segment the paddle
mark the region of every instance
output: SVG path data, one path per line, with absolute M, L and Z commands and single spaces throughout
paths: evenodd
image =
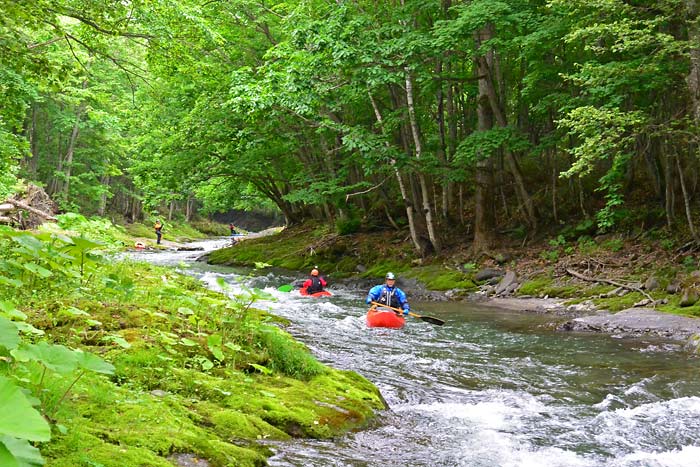
M 296 288 L 300 288 L 303 287 L 304 280 L 298 280 L 296 281 L 295 281 L 291 284 L 285 284 L 281 286 L 279 286 L 277 290 L 283 292 L 290 292 Z
M 433 317 L 419 315 L 409 311 L 408 315 L 426 322 L 437 325 L 442 326 L 445 322 L 441 320 Z M 371 302 L 371 304 L 377 306 L 381 307 L 388 308 L 394 311 L 398 314 L 403 314 L 403 310 L 398 308 L 391 307 L 377 302 Z

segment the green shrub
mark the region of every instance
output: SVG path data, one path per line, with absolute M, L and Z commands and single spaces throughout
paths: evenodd
M 338 234 L 342 235 L 346 235 L 355 233 L 359 231 L 361 224 L 360 218 L 350 218 L 348 219 L 338 219 L 336 222 L 336 230 Z

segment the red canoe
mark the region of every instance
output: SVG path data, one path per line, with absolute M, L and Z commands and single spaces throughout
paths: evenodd
M 331 296 L 333 295 L 329 292 L 325 290 L 311 294 L 307 293 L 307 291 L 305 287 L 300 289 L 300 294 L 304 296 L 318 297 Z
M 406 319 L 390 309 L 384 308 L 370 308 L 367 313 L 366 317 L 367 327 L 381 327 L 398 329 L 403 327 Z

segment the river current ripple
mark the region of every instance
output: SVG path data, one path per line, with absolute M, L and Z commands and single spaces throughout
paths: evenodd
M 262 305 L 293 323 L 287 330 L 307 345 L 319 360 L 337 368 L 356 371 L 371 380 L 380 390 L 390 407 L 369 428 L 329 441 L 299 440 L 271 445 L 276 454 L 268 461 L 272 467 L 395 467 L 414 466 L 437 467 L 560 467 L 595 466 L 630 467 L 700 467 L 700 360 L 689 355 L 676 343 L 661 340 L 619 339 L 605 335 L 557 333 L 551 330 L 548 317 L 479 308 L 470 303 L 412 303 L 414 311 L 447 321 L 441 328 L 412 318 L 402 330 L 367 329 L 364 319 L 364 297 L 331 284 L 332 297 L 314 299 L 277 291 L 278 286 L 299 279 L 277 272 L 250 278 L 247 271 L 215 267 L 192 262 L 193 252 L 170 252 L 135 256 L 155 263 L 180 266 L 215 289 L 221 276 L 235 293 L 242 287 L 260 287 L 276 298 Z M 221 245 L 223 241 L 201 243 L 207 250 Z

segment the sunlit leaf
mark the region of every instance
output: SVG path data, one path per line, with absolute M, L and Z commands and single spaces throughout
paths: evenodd
M 24 344 L 10 353 L 19 361 L 35 361 L 60 374 L 67 374 L 76 369 L 77 363 L 76 352 L 64 346 L 51 344 L 42 341 L 37 344 Z
M 70 306 L 64 310 L 63 311 L 68 314 L 74 316 L 89 316 L 89 313 L 72 306 Z
M 9 451 L 16 461 L 19 467 L 33 467 L 45 465 L 45 462 L 41 455 L 39 449 L 33 446 L 25 439 L 19 439 L 8 436 L 0 437 L 0 446 L 3 445 Z M 4 467 L 8 467 L 16 464 L 7 464 L 2 461 L 2 454 L 0 454 L 0 464 Z
M 117 335 L 107 335 L 102 338 L 102 340 L 108 342 L 112 342 L 125 349 L 127 349 L 131 348 L 131 344 L 122 337 Z
M 22 322 L 16 322 L 14 323 L 19 331 L 24 333 L 33 334 L 39 336 L 43 335 L 46 333 L 44 331 L 35 327 L 28 323 Z
M 19 461 L 15 457 L 4 444 L 2 441 L 2 438 L 0 438 L 0 465 L 7 467 L 19 467 Z
M 0 300 L 0 312 L 4 314 L 4 316 L 11 319 L 12 318 L 24 321 L 27 317 L 26 314 L 15 308 L 15 306 L 10 302 Z
M 18 288 L 24 285 L 22 281 L 17 279 L 10 278 L 0 275 L 0 284 L 2 284 Z
M 43 278 L 47 278 L 53 275 L 53 272 L 41 266 L 34 263 L 27 263 L 23 265 L 25 269 Z
M 50 438 L 50 428 L 45 419 L 41 416 L 37 410 L 33 408 L 19 388 L 7 378 L 0 376 L 0 408 L 0 435 L 7 435 L 13 437 L 21 438 L 33 441 L 48 441 Z
M 76 351 L 77 359 L 77 363 L 79 368 L 103 374 L 114 374 L 115 368 L 113 365 L 105 361 L 96 355 L 88 352 Z
M 258 364 L 252 363 L 248 364 L 261 373 L 267 375 L 269 375 L 273 373 L 273 371 L 266 367 Z
M 218 334 L 213 334 L 207 337 L 207 344 L 209 349 L 217 360 L 222 361 L 225 359 L 222 349 L 222 336 Z
M 20 341 L 19 332 L 16 325 L 11 321 L 5 318 L 0 317 L 0 347 L 3 347 L 8 350 L 13 350 L 19 345 Z

